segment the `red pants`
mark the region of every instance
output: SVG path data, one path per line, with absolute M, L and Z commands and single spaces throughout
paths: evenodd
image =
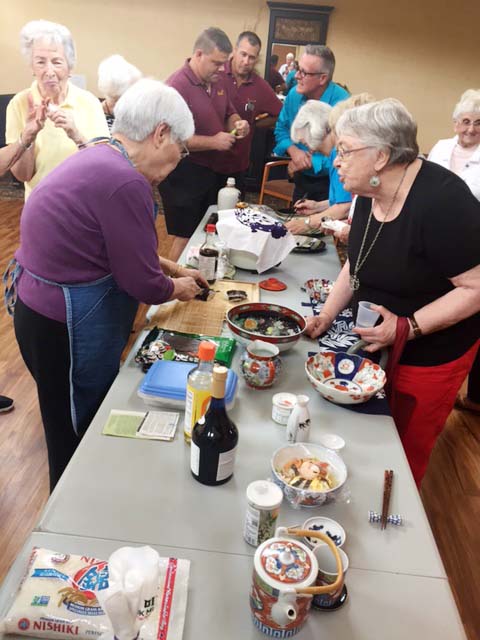
M 426 470 L 431 452 L 439 435 L 440 434 L 451 411 L 458 391 L 469 372 L 480 344 L 480 340 L 458 359 L 442 365 L 427 367 L 400 365 L 396 368 L 393 388 L 390 400 L 390 408 L 395 422 L 415 480 L 419 487 Z

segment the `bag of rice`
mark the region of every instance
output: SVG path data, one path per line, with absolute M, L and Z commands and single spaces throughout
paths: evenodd
M 34 548 L 30 556 L 28 566 L 13 603 L 2 623 L 1 631 L 6 634 L 17 634 L 32 637 L 65 639 L 74 637 L 80 640 L 90 640 L 105 634 L 113 638 L 112 625 L 99 603 L 97 596 L 99 591 L 107 590 L 109 586 L 108 562 L 91 557 L 64 554 L 41 548 Z M 183 633 L 190 564 L 188 560 L 172 558 L 159 558 L 160 575 L 157 594 L 144 603 L 138 612 L 140 623 L 138 640 L 155 640 L 158 636 L 165 640 L 180 640 Z

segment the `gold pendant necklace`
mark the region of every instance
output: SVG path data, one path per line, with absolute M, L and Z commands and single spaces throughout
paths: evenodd
M 394 194 L 389 207 L 370 245 L 363 256 L 364 248 L 370 225 L 373 216 L 373 212 L 375 201 L 373 200 L 367 223 L 357 259 L 352 273 L 349 277 L 349 283 L 352 291 L 357 291 L 360 287 L 360 281 L 358 274 L 371 252 L 382 230 L 386 220 L 392 210 L 399 191 L 404 180 L 410 163 L 408 163 L 405 167 L 404 171 Z

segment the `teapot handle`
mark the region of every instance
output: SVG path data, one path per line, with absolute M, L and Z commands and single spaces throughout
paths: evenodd
M 314 595 L 328 593 L 334 593 L 342 587 L 344 578 L 343 571 L 342 561 L 335 544 L 329 537 L 324 534 L 317 531 L 299 529 L 292 527 L 294 528 L 287 528 L 287 534 L 300 537 L 319 538 L 329 546 L 336 560 L 336 567 L 338 575 L 336 580 L 332 584 L 320 586 L 306 587 L 300 589 L 296 589 L 296 593 Z
M 357 342 L 348 348 L 347 353 L 350 354 L 355 354 L 369 344 L 364 340 L 358 340 Z M 388 360 L 388 351 L 385 347 L 381 351 L 379 365 L 384 371 Z

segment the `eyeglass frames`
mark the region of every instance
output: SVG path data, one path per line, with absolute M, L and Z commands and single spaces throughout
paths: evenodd
M 304 77 L 311 76 L 328 75 L 327 72 L 322 72 L 324 71 L 318 72 L 308 72 L 301 68 L 300 68 L 296 71 L 296 75 L 297 75 L 301 78 L 306 78 Z

